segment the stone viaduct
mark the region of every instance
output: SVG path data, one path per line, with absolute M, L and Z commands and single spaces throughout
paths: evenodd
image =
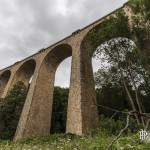
M 116 11 L 100 19 L 86 27 L 73 33 L 69 36 L 47 48 L 41 50 L 37 53 L 4 69 L 0 70 L 0 97 L 3 98 L 5 97 L 12 87 L 17 81 L 22 81 L 27 87 L 32 76 L 32 81 L 30 85 L 26 99 L 19 122 L 17 128 L 16 133 L 14 139 L 15 141 L 24 138 L 32 137 L 37 136 L 47 136 L 50 132 L 53 97 L 55 74 L 58 66 L 62 61 L 68 57 L 72 56 L 70 86 L 68 102 L 67 119 L 66 132 L 75 134 L 80 135 L 84 134 L 90 129 L 97 127 L 98 120 L 98 116 L 96 104 L 95 86 L 94 83 L 92 65 L 91 61 L 91 57 L 87 48 L 85 48 L 90 46 L 86 40 L 88 33 L 92 30 L 98 25 L 115 13 Z

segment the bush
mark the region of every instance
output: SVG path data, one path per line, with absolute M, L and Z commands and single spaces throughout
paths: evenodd
M 0 105 L 0 135 L 0 139 L 12 139 L 15 133 L 18 123 L 22 110 L 26 97 L 27 92 L 27 88 L 25 86 L 22 82 L 18 82 L 12 89 L 6 98 L 2 99 Z
M 107 132 L 109 134 L 117 135 L 120 131 L 122 129 L 126 126 L 126 117 L 128 116 L 124 115 L 120 115 L 119 119 L 117 119 L 117 120 L 106 117 L 103 115 L 101 115 L 100 118 L 100 125 L 99 125 L 101 130 Z M 124 133 L 127 134 L 132 133 L 136 133 L 141 129 L 142 125 L 139 125 L 138 127 L 136 120 L 132 117 L 130 117 L 129 125 L 128 130 Z
M 53 108 L 52 110 L 51 129 L 51 133 L 65 133 L 66 127 L 67 112 L 68 98 L 69 90 L 70 89 L 66 88 L 55 87 L 54 92 Z

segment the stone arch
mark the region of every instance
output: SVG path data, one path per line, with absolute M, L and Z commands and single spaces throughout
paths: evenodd
M 51 122 L 53 106 L 53 97 L 54 87 L 55 77 L 56 71 L 58 67 L 61 63 L 62 61 L 71 56 L 72 56 L 72 47 L 68 44 L 61 44 L 52 49 L 45 57 L 40 68 L 39 75 L 41 77 L 40 81 L 43 82 L 45 82 L 44 89 L 48 89 L 47 90 L 43 90 L 43 96 L 41 95 L 44 99 L 44 97 L 48 99 L 49 100 L 50 108 L 49 110 L 48 110 L 50 114 L 49 119 L 50 119 L 49 132 L 51 128 Z
M 21 81 L 22 81 L 27 88 L 29 88 L 29 84 L 30 80 L 34 73 L 36 65 L 36 61 L 34 59 L 30 59 L 32 60 L 29 60 L 23 63 L 16 72 L 13 79 L 13 86 L 16 82 Z
M 71 56 L 72 56 L 72 47 L 70 45 L 66 44 L 62 44 L 57 46 L 48 53 L 44 59 L 42 66 L 43 65 L 46 66 L 49 71 L 48 72 L 50 71 L 49 76 L 49 78 L 51 81 L 49 85 L 49 90 L 50 94 L 49 96 L 51 100 L 51 106 L 50 111 L 51 115 L 50 118 L 51 122 L 50 127 L 50 132 L 51 134 L 54 126 L 54 123 L 52 127 L 52 118 L 54 117 L 53 114 L 53 110 L 55 106 L 53 105 L 56 103 L 53 103 L 53 97 L 54 89 L 54 85 L 56 73 L 56 71 L 59 65 L 67 58 Z M 43 66 L 41 67 L 44 68 Z M 53 132 L 55 132 L 54 130 Z
M 84 36 L 80 46 L 82 59 L 82 64 L 84 64 L 84 62 L 88 62 L 91 66 L 92 69 L 92 57 L 98 46 L 99 46 L 105 42 L 110 41 L 108 40 L 114 39 L 120 37 L 122 37 L 130 39 L 133 41 L 134 41 L 132 36 L 130 30 L 128 19 L 128 17 L 125 13 L 123 9 L 121 9 L 111 15 L 107 16 L 107 17 L 100 20 L 88 28 L 86 33 L 85 36 Z M 88 71 L 84 70 L 85 74 L 85 76 L 88 76 L 87 72 Z M 91 73 L 93 76 L 93 71 L 91 68 Z M 90 83 L 87 82 L 88 86 Z M 83 54 L 84 56 L 84 57 L 82 56 Z M 121 22 L 121 26 L 120 24 Z M 84 55 L 86 54 L 86 56 Z M 87 94 L 86 96 L 88 96 Z M 83 114 L 85 114 L 84 112 Z M 85 52 L 86 50 L 86 53 Z
M 54 82 L 52 86 L 53 86 L 52 89 L 54 86 L 56 75 L 56 71 L 59 65 L 67 58 L 71 56 L 72 56 L 72 50 L 71 46 L 67 44 L 64 44 L 56 47 L 46 56 L 45 61 L 48 65 L 49 64 L 50 69 L 54 69 Z M 51 119 L 50 132 L 51 134 L 57 132 L 55 127 L 53 127 L 59 124 L 57 123 L 56 123 L 54 115 L 54 111 L 56 107 L 55 107 L 56 102 L 54 102 L 54 98 L 52 98 L 52 109 L 50 110 L 51 112 Z M 61 132 L 65 132 L 66 130 L 66 124 L 67 118 L 63 118 L 63 116 L 62 119 L 64 119 L 65 122 L 64 123 L 65 127 L 64 128 Z M 68 103 L 69 96 L 68 98 L 66 103 Z M 67 116 L 67 112 L 63 112 L 66 114 Z M 53 89 L 50 90 L 53 91 Z M 54 94 L 51 95 L 54 96 Z M 54 59 L 55 61 L 52 60 Z M 58 109 L 57 111 L 59 111 Z M 64 75 L 65 77 L 65 74 Z
M 50 134 L 51 122 L 52 109 L 53 99 L 54 83 L 55 77 L 55 73 L 59 64 L 66 58 L 71 56 L 72 54 L 72 48 L 70 45 L 66 44 L 62 44 L 55 47 L 47 53 L 42 62 L 40 66 L 36 75 L 36 86 L 32 87 L 34 88 L 33 90 L 31 86 L 32 95 L 29 94 L 25 103 L 25 104 L 20 121 L 16 132 L 15 139 L 15 140 L 19 139 L 23 137 L 30 137 L 42 135 L 44 136 Z
M 70 45 L 66 44 L 63 44 L 59 45 L 52 49 L 45 57 L 43 61 L 42 65 L 48 65 L 46 66 L 53 70 L 54 68 L 55 72 L 57 68 L 60 63 L 65 59 L 71 56 L 72 54 L 72 49 Z
M 83 39 L 81 46 L 81 51 L 86 50 L 90 58 L 91 57 L 92 59 L 93 54 L 96 50 L 96 48 L 104 43 L 114 39 L 121 38 L 127 38 L 127 39 L 132 41 L 136 46 L 135 46 L 139 55 L 142 51 L 140 50 L 142 50 L 135 36 L 131 30 L 130 22 L 128 21 L 131 21 L 129 17 L 129 16 L 126 15 L 123 9 L 121 9 L 114 14 L 110 16 L 104 20 L 99 23 L 98 23 L 95 25 L 90 29 L 89 30 Z M 144 43 L 145 49 L 149 49 L 147 42 Z
M 7 70 L 3 72 L 0 76 L 0 97 L 2 97 L 4 91 L 7 84 L 9 80 L 11 75 L 11 71 L 9 70 Z

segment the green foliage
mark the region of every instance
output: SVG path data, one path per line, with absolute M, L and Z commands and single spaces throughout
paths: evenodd
M 145 19 L 148 20 L 150 19 L 150 7 L 149 0 L 130 0 L 129 2 L 129 6 L 132 8 L 133 12 L 137 15 L 138 14 L 142 14 L 140 15 L 145 16 Z
M 103 88 L 97 89 L 96 88 L 97 102 L 100 106 L 101 105 L 116 109 L 121 111 L 125 109 L 130 109 L 130 104 L 128 103 L 128 99 L 124 90 L 123 87 L 119 87 L 118 85 L 114 85 L 108 84 L 104 86 L 101 87 Z M 98 107 L 99 115 L 102 114 L 108 117 L 110 117 L 115 113 L 111 111 L 100 107 Z M 117 119 L 119 115 L 118 113 L 115 117 Z
M 22 82 L 18 82 L 12 89 L 8 95 L 7 97 L 2 100 L 1 99 L 0 108 L 0 118 L 1 122 L 0 139 L 12 139 L 15 133 L 17 125 L 20 117 L 20 113 L 21 114 L 25 99 L 26 98 L 27 90 L 23 83 Z
M 129 27 L 128 22 L 128 18 L 125 14 L 124 11 L 120 10 L 121 11 L 117 12 L 115 16 L 111 16 L 110 18 L 106 20 L 98 26 L 93 30 L 91 30 L 88 36 L 89 39 L 88 39 L 92 46 L 93 46 L 93 50 L 91 51 L 95 51 L 95 50 L 98 46 L 104 42 L 105 42 L 113 38 L 123 37 L 130 38 L 131 36 Z
M 41 149 L 42 150 L 88 150 L 106 150 L 106 149 L 111 142 L 116 136 L 112 134 L 108 133 L 108 131 L 107 131 L 111 125 L 110 121 L 108 126 L 108 128 L 105 127 L 105 129 L 99 129 L 94 132 L 94 134 L 90 134 L 85 136 L 74 136 L 66 134 L 54 134 L 47 137 L 39 137 L 32 139 L 25 140 L 14 143 L 13 143 L 9 141 L 0 141 L 0 149 L 3 150 L 22 150 L 20 149 L 27 150 L 33 150 L 31 149 L 37 150 Z M 112 150 L 146 150 L 150 149 L 150 144 L 142 143 L 141 142 L 139 138 L 139 134 L 137 133 L 135 134 L 125 134 L 112 146 Z
M 132 31 L 133 33 L 136 37 L 138 42 L 137 45 L 143 50 L 147 49 L 148 51 L 146 44 L 147 46 L 147 41 L 149 44 L 150 40 L 150 4 L 149 0 L 131 0 L 129 4 L 129 5 L 132 9 L 132 10 L 134 13 L 133 18 L 132 16 L 133 22 L 133 27 Z
M 125 109 L 130 109 L 129 97 L 126 92 L 123 82 L 123 78 L 125 80 L 126 84 L 134 102 L 136 108 L 135 93 L 135 88 L 137 88 L 138 89 L 139 97 L 145 100 L 146 96 L 141 97 L 143 96 L 139 93 L 142 91 L 146 92 L 146 94 L 148 94 L 150 85 L 149 78 L 147 72 L 144 68 L 142 63 L 141 62 L 136 48 L 135 47 L 134 43 L 130 40 L 125 38 L 116 38 L 118 39 L 113 39 L 102 45 L 96 50 L 96 54 L 95 55 L 98 60 L 100 60 L 100 68 L 95 74 L 95 79 L 96 87 L 99 88 L 98 91 L 98 95 L 97 100 L 99 104 L 122 110 Z M 113 112 L 107 112 L 106 110 L 100 109 L 100 111 L 104 114 L 109 116 Z M 101 68 L 101 64 L 106 62 L 107 66 L 105 65 Z M 142 101 L 144 105 L 145 107 L 146 105 L 145 101 Z M 139 87 L 142 85 L 142 89 Z M 146 86 L 147 90 L 144 90 Z
M 62 133 L 62 132 L 64 133 L 66 129 L 66 126 L 67 112 L 68 98 L 69 90 L 70 89 L 66 88 L 55 87 L 54 92 L 53 108 L 52 117 L 52 122 L 51 133 Z
M 141 7 L 141 0 L 130 0 L 129 3 L 130 8 L 131 7 L 135 14 L 136 13 L 137 15 L 137 12 L 138 14 Z
M 126 119 L 127 115 L 123 114 L 119 114 L 119 115 L 118 119 L 114 119 L 115 117 L 114 115 L 114 118 L 106 117 L 104 115 L 100 115 L 100 129 L 105 132 L 106 132 L 111 135 L 118 135 L 120 131 L 120 130 L 124 128 L 126 124 Z M 130 116 L 129 126 L 127 130 L 124 134 L 125 135 L 132 133 L 137 133 L 141 128 L 142 130 L 142 125 L 137 125 L 135 118 L 131 117 Z

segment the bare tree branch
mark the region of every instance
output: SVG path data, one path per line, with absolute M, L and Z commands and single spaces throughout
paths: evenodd
M 129 122 L 131 114 L 131 112 L 129 112 L 127 116 L 126 125 L 120 132 L 116 138 L 112 141 L 106 150 L 111 150 L 113 145 L 120 137 L 125 130 L 127 130 L 128 126 L 129 126 Z

